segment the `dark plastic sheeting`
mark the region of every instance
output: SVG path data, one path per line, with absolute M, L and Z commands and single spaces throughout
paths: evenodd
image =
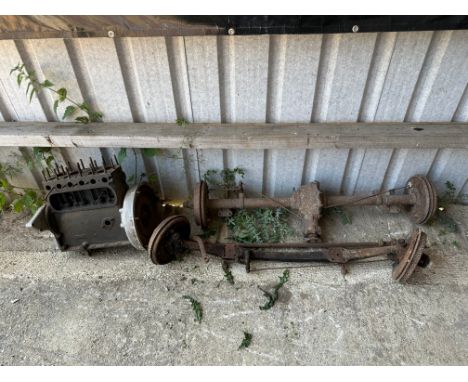
M 85 37 L 120 37 L 217 35 L 234 34 L 242 35 L 273 34 L 358 33 L 366 32 L 397 31 L 448 30 L 468 29 L 468 16 L 463 16 L 0 16 L 0 39 L 62 38 Z

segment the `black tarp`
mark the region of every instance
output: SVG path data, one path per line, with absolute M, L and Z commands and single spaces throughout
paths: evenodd
M 0 16 L 0 39 L 62 38 L 85 37 L 101 37 L 105 36 L 118 37 L 161 36 L 226 35 L 230 32 L 237 35 L 264 34 L 363 33 L 367 32 L 398 31 L 447 30 L 468 29 L 468 16 L 462 16 L 78 16 Z

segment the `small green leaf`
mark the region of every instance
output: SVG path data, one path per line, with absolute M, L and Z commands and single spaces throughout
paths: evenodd
M 146 148 L 142 149 L 142 152 L 145 157 L 152 157 L 160 154 L 160 149 L 154 148 Z
M 0 181 L 0 187 L 6 190 L 9 188 L 9 183 L 7 179 L 5 178 L 1 178 Z
M 182 126 L 180 127 L 185 127 L 189 122 L 183 118 L 177 118 L 176 121 L 177 125 Z
M 186 295 L 184 295 L 183 298 L 189 300 L 191 304 L 195 317 L 195 321 L 199 322 L 200 324 L 203 316 L 203 312 L 201 306 L 201 304 L 196 300 L 190 296 Z
M 67 95 L 67 90 L 65 88 L 61 88 L 57 90 L 57 94 L 58 92 L 60 102 L 62 102 L 66 99 Z
M 93 112 L 89 113 L 90 122 L 98 122 L 102 121 L 103 114 L 100 112 Z
M 12 73 L 18 70 L 19 70 L 19 65 L 21 64 L 18 64 L 18 65 L 11 69 L 10 72 L 10 77 Z
M 32 100 L 32 96 L 33 97 L 36 92 L 37 94 L 37 90 L 34 86 L 30 93 L 29 101 L 31 104 Z
M 157 178 L 156 174 L 151 174 L 149 175 L 148 176 L 148 183 L 153 184 L 157 184 Z
M 23 196 L 23 202 L 25 207 L 28 207 L 33 204 L 37 196 L 35 192 L 31 190 L 26 190 L 25 194 Z
M 57 99 L 56 101 L 55 99 L 54 106 L 54 113 L 57 114 L 57 111 L 59 104 L 60 101 Z
M 242 341 L 240 346 L 239 346 L 238 350 L 241 350 L 246 348 L 250 346 L 252 339 L 253 335 L 249 333 L 244 331 L 244 337 Z
M 49 147 L 33 147 L 33 153 L 36 157 L 40 155 L 41 154 L 45 153 L 49 153 L 51 152 L 51 148 Z
M 7 202 L 7 198 L 5 194 L 1 192 L 0 193 L 0 210 L 1 212 L 4 208 Z
M 32 214 L 36 213 L 36 212 L 39 208 L 40 207 L 42 206 L 43 202 L 40 200 L 37 201 L 29 207 L 30 211 Z
M 23 211 L 24 209 L 24 202 L 22 198 L 17 198 L 19 199 L 15 199 L 12 203 L 13 210 L 18 213 Z
M 21 73 L 20 72 L 17 76 L 17 83 L 20 88 L 22 81 L 24 77 L 25 76 Z
M 54 84 L 50 81 L 46 79 L 45 81 L 40 84 L 41 86 L 45 88 L 52 87 Z
M 234 285 L 234 276 L 233 276 L 228 263 L 225 261 L 223 261 L 222 264 L 222 268 L 224 272 L 224 276 L 229 283 L 229 284 Z
M 26 162 L 27 166 L 30 170 L 33 170 L 35 167 L 34 161 L 30 159 L 29 158 Z
M 122 164 L 125 159 L 126 159 L 127 155 L 127 149 L 125 148 L 121 148 L 119 151 L 117 156 L 119 164 Z
M 36 159 L 41 159 L 41 148 L 39 147 L 33 147 L 33 154 Z
M 80 109 L 88 113 L 90 112 L 90 108 L 88 103 L 84 102 L 83 103 L 79 105 Z
M 53 161 L 54 161 L 54 157 L 51 155 L 49 156 L 48 156 L 45 158 L 46 166 L 50 168 Z
M 67 106 L 64 112 L 62 119 L 67 119 L 65 118 L 70 117 L 76 112 L 77 108 L 77 107 L 70 105 L 71 106 Z
M 28 79 L 34 80 L 36 79 L 35 72 L 36 71 L 32 70 L 28 72 L 30 73 L 25 77 Z
M 51 152 L 51 148 L 49 147 L 33 147 L 33 155 L 36 160 L 37 161 L 41 161 L 43 158 L 44 160 L 44 154 L 50 153 Z
M 29 82 L 27 86 L 26 93 L 26 97 L 28 94 L 29 90 L 32 85 L 32 82 Z
M 279 291 L 288 280 L 289 278 L 289 271 L 285 269 L 282 276 L 278 278 L 280 279 L 279 283 L 274 286 L 273 291 L 272 293 L 269 292 L 259 287 L 259 289 L 263 292 L 264 296 L 268 298 L 268 300 L 264 305 L 259 307 L 261 311 L 262 310 L 268 310 L 272 308 L 275 304 L 279 296 Z
M 86 124 L 90 123 L 89 122 L 89 118 L 84 116 L 80 116 L 80 117 L 75 118 L 75 121 L 79 123 Z

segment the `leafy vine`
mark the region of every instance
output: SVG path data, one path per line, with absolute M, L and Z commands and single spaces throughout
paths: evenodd
M 45 89 L 55 94 L 56 98 L 53 105 L 54 111 L 57 115 L 58 108 L 61 103 L 67 101 L 72 104 L 66 107 L 61 119 L 63 120 L 74 117 L 74 121 L 78 123 L 87 124 L 93 122 L 101 122 L 103 117 L 101 112 L 93 110 L 89 104 L 85 102 L 78 102 L 72 99 L 68 95 L 68 90 L 63 87 L 57 89 L 53 83 L 50 80 L 46 79 L 42 82 L 39 81 L 34 71 L 26 71 L 24 63 L 20 63 L 11 70 L 9 75 L 16 74 L 17 83 L 20 88 L 22 84 L 27 82 L 26 95 L 31 103 L 33 96 L 38 94 Z M 76 114 L 81 112 L 81 116 Z

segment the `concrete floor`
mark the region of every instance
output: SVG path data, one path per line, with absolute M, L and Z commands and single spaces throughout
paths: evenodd
M 144 253 L 128 247 L 104 251 L 89 257 L 74 253 L 63 253 L 53 250 L 53 241 L 48 235 L 23 228 L 26 218 L 8 214 L 0 216 L 0 364 L 7 365 L 231 365 L 468 365 L 468 264 L 467 247 L 468 207 L 455 206 L 449 211 L 463 229 L 459 234 L 444 234 L 440 225 L 424 227 L 429 237 L 432 263 L 414 274 L 410 284 L 402 285 L 391 280 L 391 262 L 383 261 L 350 265 L 350 274 L 343 276 L 338 266 L 326 265 L 290 269 L 290 279 L 280 293 L 280 300 L 270 311 L 259 310 L 265 300 L 257 286 L 273 286 L 284 269 L 284 264 L 254 264 L 254 268 L 273 266 L 279 269 L 246 273 L 241 265 L 233 265 L 234 287 L 224 280 L 220 262 L 215 258 L 205 265 L 198 254 L 187 255 L 183 260 L 164 266 L 154 266 Z M 405 236 L 413 227 L 403 215 L 380 215 L 374 207 L 351 210 L 352 225 L 342 225 L 337 217 L 328 217 L 322 222 L 327 240 L 343 241 L 378 240 Z M 195 322 L 189 303 L 181 297 L 188 294 L 201 302 L 204 315 L 201 324 Z M 245 330 L 253 334 L 252 345 L 244 350 L 237 350 Z

